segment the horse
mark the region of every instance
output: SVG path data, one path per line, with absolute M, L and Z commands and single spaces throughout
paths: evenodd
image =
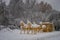
M 23 30 L 24 34 L 26 31 L 28 35 L 31 29 L 31 22 L 29 21 L 28 20 L 26 25 L 23 21 L 20 21 L 20 23 L 21 33 Z
M 34 22 L 33 23 L 31 29 L 32 27 L 32 33 L 36 34 L 37 33 L 41 30 L 41 29 L 40 25 L 39 25 Z
M 20 29 L 21 29 L 20 33 L 22 33 L 22 30 L 25 34 L 25 30 L 26 24 L 22 21 L 20 21 Z

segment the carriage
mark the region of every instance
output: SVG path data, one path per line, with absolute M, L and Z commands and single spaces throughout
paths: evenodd
M 20 23 L 21 32 L 20 32 L 21 34 L 23 30 L 24 34 L 26 31 L 28 35 L 30 32 L 34 34 L 41 32 L 50 32 L 54 31 L 54 24 L 49 22 L 41 22 L 38 24 L 37 25 L 34 21 L 33 25 L 29 20 L 26 25 L 22 20 Z

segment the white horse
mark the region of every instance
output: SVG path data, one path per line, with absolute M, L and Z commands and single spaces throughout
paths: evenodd
M 25 33 L 27 31 L 28 25 L 26 24 L 22 21 L 20 21 L 20 29 L 21 29 L 20 33 L 24 32 Z
M 28 20 L 26 25 L 23 21 L 20 21 L 20 24 L 21 32 L 24 31 L 22 32 L 26 33 L 24 32 L 29 33 L 31 29 L 31 24 L 33 24 L 29 21 Z
M 32 33 L 36 33 L 40 31 L 40 25 L 39 25 L 34 22 L 33 21 L 32 28 Z

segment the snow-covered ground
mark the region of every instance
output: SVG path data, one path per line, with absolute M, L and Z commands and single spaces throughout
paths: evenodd
M 47 33 L 43 33 L 33 34 L 20 34 L 20 30 L 17 29 L 13 30 L 12 30 L 8 28 L 0 30 L 0 40 L 60 40 L 60 31 L 56 31 Z

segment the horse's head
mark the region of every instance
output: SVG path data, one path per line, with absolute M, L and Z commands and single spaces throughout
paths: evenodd
M 24 26 L 24 22 L 22 21 L 20 21 L 20 26 Z
M 32 23 L 28 20 L 27 21 L 27 25 L 31 27 Z

